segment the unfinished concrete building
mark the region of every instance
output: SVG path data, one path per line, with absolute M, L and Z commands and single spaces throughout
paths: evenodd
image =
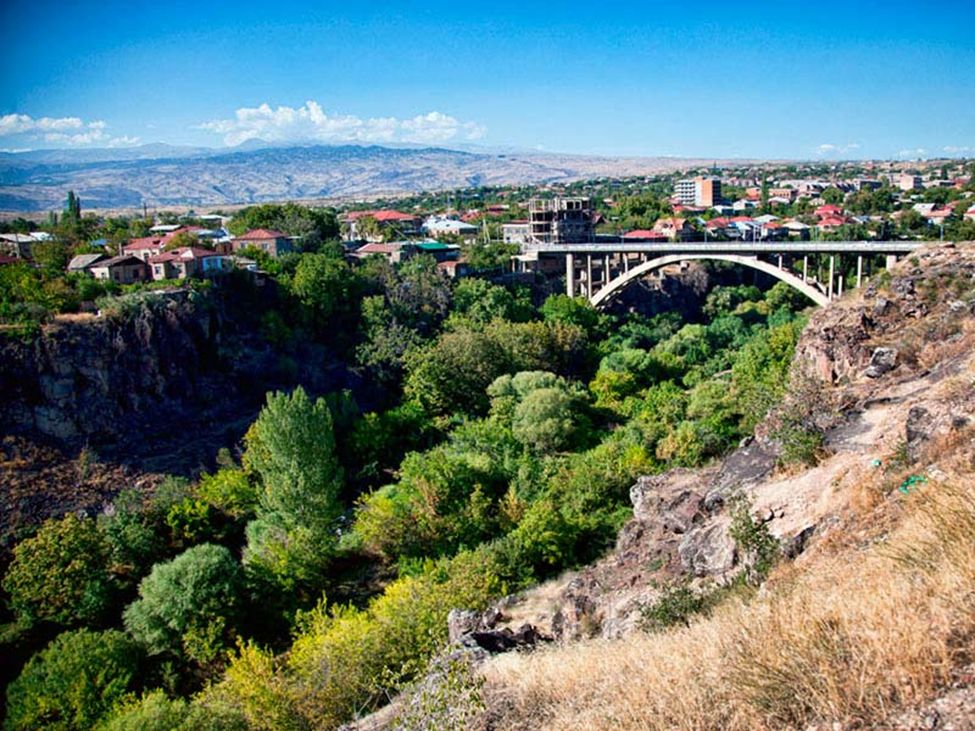
M 557 197 L 548 199 L 534 198 L 529 201 L 529 242 L 534 243 L 548 244 L 581 243 L 594 241 L 593 212 L 589 198 L 581 197 Z

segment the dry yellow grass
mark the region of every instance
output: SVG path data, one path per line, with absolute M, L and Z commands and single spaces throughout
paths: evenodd
M 891 534 L 866 549 L 845 548 L 834 554 L 821 553 L 802 567 L 786 567 L 757 599 L 726 605 L 710 617 L 686 628 L 655 635 L 636 635 L 621 641 L 591 641 L 521 656 L 500 656 L 485 668 L 488 723 L 493 729 L 745 729 L 802 728 L 820 722 L 838 722 L 845 728 L 878 724 L 901 708 L 923 702 L 948 683 L 955 668 L 972 661 L 975 650 L 975 481 L 970 444 L 955 444 L 953 461 L 945 454 L 940 464 L 952 475 L 943 482 L 933 482 L 898 498 L 900 518 Z

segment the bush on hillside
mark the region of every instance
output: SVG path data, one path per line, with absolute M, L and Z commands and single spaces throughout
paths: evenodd
M 29 661 L 19 676 L 7 689 L 7 718 L 4 727 L 10 731 L 41 728 L 68 731 L 87 731 L 132 689 L 135 679 L 139 661 L 138 647 L 124 633 L 113 630 L 102 632 L 78 630 L 62 634 Z
M 111 607 L 113 589 L 108 572 L 109 546 L 93 519 L 69 515 L 62 519 L 45 521 L 36 535 L 23 541 L 15 547 L 13 560 L 3 580 L 3 587 L 10 597 L 10 605 L 21 619 L 27 621 L 49 621 L 64 625 L 99 622 Z

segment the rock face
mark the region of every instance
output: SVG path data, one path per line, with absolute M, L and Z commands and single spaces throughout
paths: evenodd
M 101 440 L 114 437 L 141 426 L 139 422 L 166 418 L 165 412 L 182 406 L 209 400 L 217 384 L 205 382 L 203 375 L 217 370 L 220 326 L 218 315 L 191 302 L 189 293 L 180 291 L 169 295 L 161 294 L 157 306 L 143 309 L 130 318 L 101 318 L 92 322 L 68 323 L 50 328 L 29 344 L 6 342 L 0 352 L 0 399 L 3 405 L 5 427 L 25 427 L 62 441 Z
M 87 444 L 101 455 L 127 463 L 139 463 L 151 471 L 186 472 L 210 461 L 219 447 L 235 444 L 259 410 L 267 390 L 303 383 L 314 393 L 355 386 L 344 369 L 319 346 L 307 345 L 300 357 L 282 358 L 260 334 L 254 322 L 241 319 L 221 294 L 175 290 L 136 300 L 124 313 L 56 322 L 30 342 L 0 340 L 0 427 L 5 433 L 35 434 L 75 450 Z

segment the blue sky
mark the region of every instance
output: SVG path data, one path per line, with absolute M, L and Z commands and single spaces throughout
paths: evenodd
M 4 0 L 0 14 L 0 149 L 164 143 L 221 146 L 259 137 L 270 141 L 393 142 L 511 146 L 577 153 L 727 157 L 847 158 L 975 155 L 975 1 L 945 0 L 934 5 L 920 2 L 720 3 L 536 3 L 391 2 L 123 2 L 66 3 L 43 0 Z

